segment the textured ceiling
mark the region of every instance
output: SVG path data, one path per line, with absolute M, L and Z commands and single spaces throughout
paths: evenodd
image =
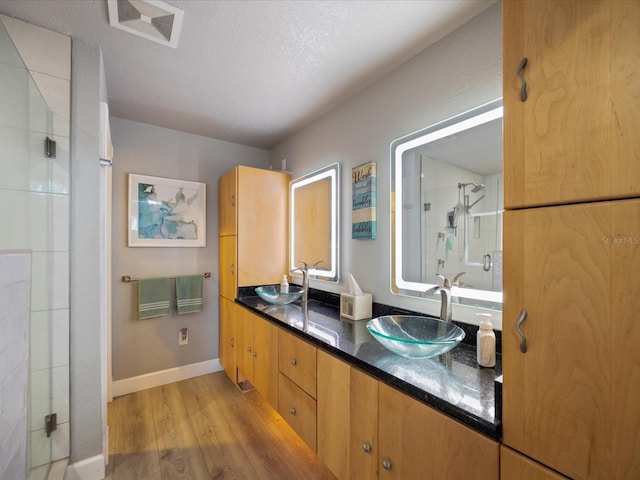
M 109 26 L 107 0 L 0 0 L 0 12 L 58 31 L 100 46 L 103 50 L 111 114 L 118 117 L 256 147 L 270 148 L 392 70 L 493 4 L 497 0 L 329 1 L 259 1 L 171 0 L 167 2 L 185 11 L 182 32 L 175 50 Z

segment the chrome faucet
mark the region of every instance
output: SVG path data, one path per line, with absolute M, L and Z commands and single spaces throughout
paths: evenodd
M 452 285 L 450 280 L 446 277 L 444 275 L 438 274 L 438 277 L 442 278 L 443 282 L 443 286 L 435 286 L 424 292 L 427 294 L 436 294 L 439 292 L 441 295 L 441 302 L 440 319 L 446 322 L 452 322 L 451 294 L 451 289 Z
M 302 283 L 303 293 L 301 298 L 301 302 L 305 305 L 308 300 L 309 278 L 309 265 L 303 261 L 298 261 L 304 266 L 290 270 L 289 274 L 297 271 L 301 272 L 303 277 Z M 317 261 L 310 269 L 315 269 L 323 261 Z

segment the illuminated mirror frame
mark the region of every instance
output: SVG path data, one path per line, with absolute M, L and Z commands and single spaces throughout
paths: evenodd
M 293 220 L 295 217 L 295 190 L 315 182 L 329 180 L 331 187 L 330 197 L 331 201 L 331 213 L 330 217 L 331 227 L 330 237 L 331 265 L 331 269 L 314 268 L 310 268 L 308 272 L 310 276 L 314 276 L 316 280 L 323 280 L 336 283 L 339 282 L 339 210 L 338 203 L 339 199 L 340 169 L 338 163 L 334 163 L 290 182 L 290 210 L 289 267 L 290 271 L 301 266 L 301 265 L 295 257 L 294 247 L 295 243 L 296 227 Z
M 391 291 L 396 294 L 402 294 L 401 290 L 423 292 L 436 285 L 425 283 L 408 281 L 404 279 L 402 269 L 403 262 L 402 239 L 402 208 L 396 208 L 396 201 L 400 206 L 402 202 L 402 157 L 405 152 L 421 146 L 493 121 L 503 117 L 502 99 L 498 99 L 408 135 L 395 140 L 391 144 L 391 223 L 394 236 L 392 236 Z M 503 304 L 503 293 L 499 292 L 451 286 L 451 296 L 492 302 L 498 304 Z

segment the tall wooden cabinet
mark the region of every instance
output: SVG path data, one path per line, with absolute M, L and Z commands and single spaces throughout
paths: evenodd
M 236 336 L 242 331 L 236 322 L 241 310 L 234 302 L 239 287 L 279 283 L 287 267 L 288 235 L 288 190 L 290 175 L 286 173 L 244 166 L 238 166 L 228 172 L 218 180 L 219 228 L 219 266 L 220 360 L 227 373 L 234 382 L 238 381 L 236 361 L 242 360 Z
M 640 198 L 640 123 L 640 1 L 589 1 L 503 0 L 505 205 L 504 226 L 503 393 L 503 443 L 521 454 L 508 455 L 502 465 L 502 478 L 536 478 L 530 459 L 573 479 L 640 479 L 640 322 L 640 283 L 635 278 L 640 270 Z M 522 81 L 515 73 L 524 56 L 528 62 L 521 73 L 527 82 L 527 100 L 521 98 Z
M 574 479 L 640 478 L 640 333 L 640 285 L 634 278 L 640 271 L 640 199 L 625 200 L 519 210 L 505 212 L 505 291 L 504 318 L 507 324 L 503 338 L 504 401 L 503 406 L 503 437 L 505 444 Z M 522 339 L 514 324 L 524 308 L 528 313 L 521 325 L 527 344 L 526 353 L 520 350 Z

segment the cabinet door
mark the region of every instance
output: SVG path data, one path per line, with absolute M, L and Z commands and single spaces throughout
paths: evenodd
M 612 276 L 610 285 L 611 291 L 611 314 L 614 327 L 612 334 L 612 413 L 611 431 L 613 435 L 612 452 L 612 471 L 611 478 L 622 479 L 640 479 L 640 312 L 640 281 L 638 277 L 640 270 L 640 200 L 613 202 L 611 237 L 611 260 Z
M 334 357 L 322 351 L 317 351 L 317 454 L 337 478 L 344 480 L 349 480 L 349 466 L 350 388 L 350 366 Z M 370 424 L 371 419 L 367 419 Z
M 238 170 L 238 286 L 254 286 L 281 282 L 282 275 L 287 272 L 288 232 L 288 190 L 290 175 L 280 172 L 241 166 Z
M 219 236 L 237 235 L 237 210 L 236 206 L 237 202 L 237 170 L 239 169 L 235 168 L 219 178 L 218 187 L 219 228 Z
M 505 286 L 503 349 L 503 438 L 505 444 L 570 477 L 582 479 L 637 477 L 640 472 L 640 376 L 638 372 L 640 357 L 637 346 L 640 339 L 637 316 L 640 306 L 640 289 L 637 278 L 640 267 L 640 200 L 616 201 L 505 212 L 504 280 Z M 522 354 L 516 322 L 523 308 L 528 312 L 521 328 L 527 339 L 527 352 Z
M 317 361 L 316 354 L 317 350 L 315 346 L 281 329 L 279 331 L 279 370 L 308 393 L 311 397 L 316 398 L 317 384 Z
M 378 478 L 379 454 L 378 429 L 378 381 L 372 377 L 354 368 L 350 368 L 350 416 L 349 420 L 350 430 L 350 476 L 353 480 L 364 479 L 374 480 Z
M 317 443 L 316 434 L 316 401 L 297 385 L 281 373 L 279 373 L 278 392 L 278 412 L 297 433 L 308 446 L 315 452 Z
M 243 308 L 238 308 L 236 314 L 236 326 L 237 348 L 236 359 L 238 371 L 238 376 L 249 381 L 253 384 L 254 382 L 253 354 L 254 350 L 253 334 L 254 324 L 254 315 Z
M 278 394 L 278 327 L 266 320 L 254 314 L 250 314 L 253 318 L 253 357 L 254 361 L 253 370 L 254 374 L 253 381 L 253 385 L 270 404 L 277 410 Z
M 219 238 L 219 283 L 220 295 L 230 300 L 235 300 L 237 294 L 236 271 L 236 236 L 224 236 Z
M 640 122 L 640 32 L 640 2 L 564 0 L 503 0 L 504 128 L 505 208 L 560 204 L 594 200 L 631 197 L 640 195 L 640 137 L 637 133 Z M 527 83 L 528 100 L 521 102 L 520 95 L 522 83 L 515 73 L 523 57 L 529 58 L 523 73 Z
M 567 478 L 524 456 L 516 452 L 505 446 L 501 446 L 500 453 L 500 461 L 501 479 L 506 480 L 564 480 Z
M 379 479 L 412 479 L 447 480 L 479 478 L 486 480 L 499 480 L 499 444 L 452 420 L 442 414 L 410 397 L 399 392 L 384 384 L 379 384 L 379 434 L 381 465 L 379 469 Z
M 236 305 L 231 301 L 220 295 L 219 300 L 219 352 L 220 362 L 229 378 L 235 383 L 237 381 L 236 372 L 235 347 L 235 317 Z

